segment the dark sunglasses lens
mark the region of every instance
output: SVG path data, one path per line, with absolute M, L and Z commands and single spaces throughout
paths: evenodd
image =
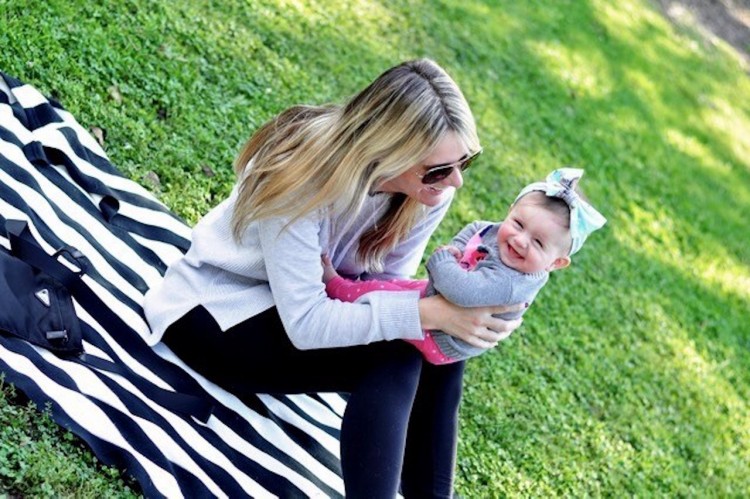
M 453 171 L 453 166 L 445 166 L 447 167 L 436 168 L 436 169 L 427 171 L 422 178 L 422 183 L 427 184 L 433 184 L 441 181 L 448 177 Z
M 443 180 L 452 174 L 453 168 L 458 167 L 461 172 L 465 171 L 479 155 L 481 151 L 480 151 L 460 162 L 456 164 L 439 167 L 427 171 L 422 178 L 422 184 L 433 184 Z

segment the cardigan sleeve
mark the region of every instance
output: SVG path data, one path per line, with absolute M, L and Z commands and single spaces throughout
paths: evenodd
M 366 344 L 381 340 L 404 339 L 421 339 L 423 335 L 420 325 L 418 307 L 419 291 L 368 293 L 354 303 L 346 303 L 327 297 L 322 279 L 321 254 L 323 250 L 321 243 L 321 223 L 320 212 L 289 224 L 287 219 L 274 218 L 258 222 L 259 237 L 269 284 L 277 310 L 292 343 L 300 349 L 330 348 Z

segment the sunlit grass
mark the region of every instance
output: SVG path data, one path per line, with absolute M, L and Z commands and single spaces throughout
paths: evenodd
M 677 129 L 667 129 L 665 136 L 669 144 L 682 153 L 691 158 L 696 162 L 707 168 L 713 173 L 720 175 L 726 175 L 731 174 L 732 165 L 725 161 L 721 161 L 714 156 L 709 145 L 700 142 L 696 137 L 687 135 Z
M 593 51 L 582 53 L 573 51 L 566 47 L 552 42 L 547 43 L 533 43 L 531 48 L 540 58 L 546 69 L 556 74 L 557 78 L 583 98 L 604 98 L 611 90 L 611 83 L 608 75 L 602 72 L 602 68 L 606 66 L 600 54 Z
M 685 278 L 697 280 L 702 286 L 726 293 L 730 293 L 750 304 L 750 269 L 747 262 L 738 261 L 732 254 L 728 253 L 720 241 L 702 241 L 701 248 L 685 248 L 680 239 L 680 235 L 686 233 L 686 229 L 680 229 L 667 212 L 654 207 L 646 207 L 633 203 L 629 208 L 627 219 L 620 217 L 618 227 L 615 231 L 615 236 L 622 246 L 650 261 L 658 262 L 683 274 Z M 699 233 L 695 239 L 701 239 Z
M 747 112 L 747 108 L 743 109 L 737 109 L 730 95 L 725 98 L 716 97 L 712 99 L 709 106 L 703 108 L 702 121 L 711 126 L 717 131 L 717 135 L 723 136 L 730 151 L 736 158 L 746 158 L 750 157 L 750 136 L 747 132 L 750 128 L 750 117 Z

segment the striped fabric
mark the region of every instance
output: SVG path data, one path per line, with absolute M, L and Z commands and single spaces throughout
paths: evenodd
M 147 497 L 342 497 L 338 437 L 345 400 L 337 394 L 317 394 L 276 397 L 260 394 L 255 401 L 244 403 L 190 370 L 162 344 L 151 350 L 142 340 L 148 332 L 141 306 L 145 291 L 160 280 L 168 264 L 189 247 L 190 229 L 138 184 L 118 174 L 95 139 L 59 104 L 46 98 L 34 88 L 0 73 L 0 228 L 7 219 L 28 220 L 34 239 L 50 254 L 65 243 L 81 250 L 91 263 L 83 282 L 108 306 L 106 311 L 76 302 L 76 310 L 82 322 L 86 355 L 126 365 L 131 375 L 117 375 L 59 357 L 15 338 L 0 337 L 0 372 L 40 407 L 50 406 L 53 419 L 87 442 L 102 462 L 124 468 L 137 479 Z M 196 418 L 173 412 L 143 394 L 159 388 L 203 397 L 214 405 L 213 415 L 204 424 Z M 8 249 L 9 243 L 3 228 L 0 243 Z

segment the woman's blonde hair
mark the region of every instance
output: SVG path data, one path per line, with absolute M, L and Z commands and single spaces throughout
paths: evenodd
M 291 222 L 318 209 L 330 209 L 350 220 L 356 215 L 368 195 L 383 183 L 396 177 L 425 159 L 448 132 L 453 132 L 470 152 L 480 148 L 472 113 L 460 89 L 444 70 L 431 60 L 421 59 L 405 62 L 386 71 L 344 105 L 294 106 L 261 127 L 243 147 L 234 165 L 240 185 L 232 221 L 233 236 L 239 241 L 251 220 L 280 216 L 289 217 Z M 409 233 L 424 211 L 421 203 L 402 194 L 394 194 L 391 199 L 389 208 L 377 224 L 363 235 L 359 242 L 358 259 L 370 271 L 382 271 L 383 261 L 388 252 Z

